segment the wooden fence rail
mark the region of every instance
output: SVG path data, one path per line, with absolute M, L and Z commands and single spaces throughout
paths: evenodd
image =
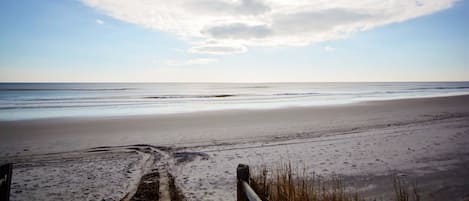
M 259 197 L 250 186 L 249 183 L 250 183 L 250 179 L 249 166 L 244 164 L 239 164 L 237 168 L 237 201 L 262 201 Z
M 9 201 L 10 193 L 11 180 L 12 176 L 12 171 L 13 165 L 11 164 L 0 165 L 0 200 L 5 201 Z

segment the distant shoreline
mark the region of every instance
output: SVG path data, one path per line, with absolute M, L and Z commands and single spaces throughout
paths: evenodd
M 334 82 L 336 81 L 328 82 L 85 82 L 87 81 L 81 82 L 29 82 L 25 81 L 11 82 L 0 82 L 0 84 L 271 84 L 280 83 L 278 84 L 285 83 L 460 83 L 469 82 L 469 80 L 464 81 L 460 80 L 461 81 L 342 81 Z
M 107 118 L 146 115 L 168 115 L 201 112 L 211 112 L 237 110 L 263 110 L 280 109 L 296 107 L 307 107 L 344 105 L 372 101 L 399 100 L 405 99 L 469 95 L 469 82 L 459 82 L 385 83 L 371 82 L 369 83 L 258 83 L 254 84 L 238 83 L 115 83 L 44 83 L 40 84 L 28 83 L 22 83 L 0 84 L 0 121 L 6 121 L 63 118 Z
M 227 110 L 205 111 L 169 114 L 132 115 L 104 117 L 70 117 L 8 121 L 0 121 L 0 128 L 3 132 L 1 136 L 5 144 L 32 137 L 41 137 L 70 140 L 84 136 L 103 138 L 104 141 L 95 141 L 85 144 L 72 143 L 74 149 L 79 149 L 111 145 L 123 145 L 145 143 L 164 145 L 170 145 L 174 143 L 207 144 L 212 137 L 218 140 L 228 140 L 247 135 L 255 138 L 264 136 L 281 135 L 295 133 L 299 130 L 322 130 L 326 128 L 338 128 L 353 124 L 346 122 L 365 121 L 369 124 L 377 118 L 384 122 L 393 122 L 401 119 L 416 118 L 420 115 L 432 114 L 436 111 L 443 113 L 459 113 L 468 110 L 469 95 L 452 96 L 375 101 L 369 101 L 347 104 L 320 106 L 291 107 L 270 109 L 249 109 Z M 182 138 L 167 138 L 172 135 L 183 136 Z M 128 138 L 129 133 L 133 133 L 137 138 Z M 298 127 L 285 129 L 294 125 Z M 255 129 L 263 129 L 257 133 Z M 59 151 L 64 150 L 58 146 Z M 343 122 L 335 122 L 339 120 Z
M 358 105 L 390 102 L 411 100 L 434 99 L 440 99 L 464 97 L 469 97 L 469 94 L 459 94 L 457 95 L 444 95 L 438 96 L 420 97 L 398 98 L 394 99 L 378 100 L 370 100 L 354 102 L 346 103 L 323 105 L 294 106 L 279 107 L 273 108 L 269 108 L 235 109 L 230 109 L 208 110 L 185 112 L 162 113 L 152 114 L 136 114 L 120 115 L 98 116 L 66 116 L 62 117 L 40 118 L 25 119 L 5 120 L 0 120 L 0 124 L 4 123 L 25 122 L 36 122 L 59 121 L 69 121 L 92 120 L 115 119 L 122 119 L 131 118 L 129 119 L 140 118 L 162 117 L 166 116 L 170 117 L 203 114 L 222 113 L 229 112 L 227 113 L 248 112 L 276 111 L 304 109 L 315 108 L 325 108 L 344 107 Z

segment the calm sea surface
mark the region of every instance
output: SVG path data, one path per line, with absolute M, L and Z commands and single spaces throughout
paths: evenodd
M 0 121 L 27 119 L 65 117 L 110 116 L 149 114 L 161 114 L 230 109 L 261 109 L 300 106 L 342 104 L 373 100 L 403 99 L 408 98 L 445 96 L 469 94 L 469 82 L 434 82 L 430 83 L 258 83 L 254 84 L 224 83 L 85 83 L 0 83 Z

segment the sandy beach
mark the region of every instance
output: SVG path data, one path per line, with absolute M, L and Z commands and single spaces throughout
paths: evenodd
M 469 201 L 469 22 L 469 0 L 368 0 L 364 1 L 324 0 L 289 1 L 285 0 L 140 0 L 0 1 L 0 174 L 0 201 L 233 201 L 237 200 L 302 201 Z
M 167 174 L 174 178 L 176 186 L 187 200 L 236 200 L 235 169 L 239 162 L 255 167 L 263 165 L 274 166 L 283 162 L 289 162 L 322 175 L 336 174 L 342 176 L 367 196 L 385 200 L 389 198 L 392 183 L 389 176 L 397 174 L 413 180 L 417 179 L 421 190 L 427 197 L 437 200 L 460 200 L 469 197 L 469 148 L 469 96 L 446 97 L 377 101 L 338 105 L 257 110 L 233 110 L 176 114 L 128 116 L 101 118 L 68 118 L 10 121 L 0 122 L 0 162 L 14 162 L 12 193 L 12 200 L 129 200 L 134 194 L 143 175 L 155 171 Z

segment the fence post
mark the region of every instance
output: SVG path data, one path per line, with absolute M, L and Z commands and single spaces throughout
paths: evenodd
M 249 172 L 249 166 L 244 164 L 239 164 L 237 168 L 237 201 L 248 201 L 248 200 L 243 189 L 243 185 L 242 183 L 243 181 L 248 183 L 249 184 L 250 173 Z
M 10 193 L 11 180 L 12 176 L 12 170 L 13 166 L 10 162 L 9 164 L 7 164 L 0 166 L 0 200 L 9 201 Z

